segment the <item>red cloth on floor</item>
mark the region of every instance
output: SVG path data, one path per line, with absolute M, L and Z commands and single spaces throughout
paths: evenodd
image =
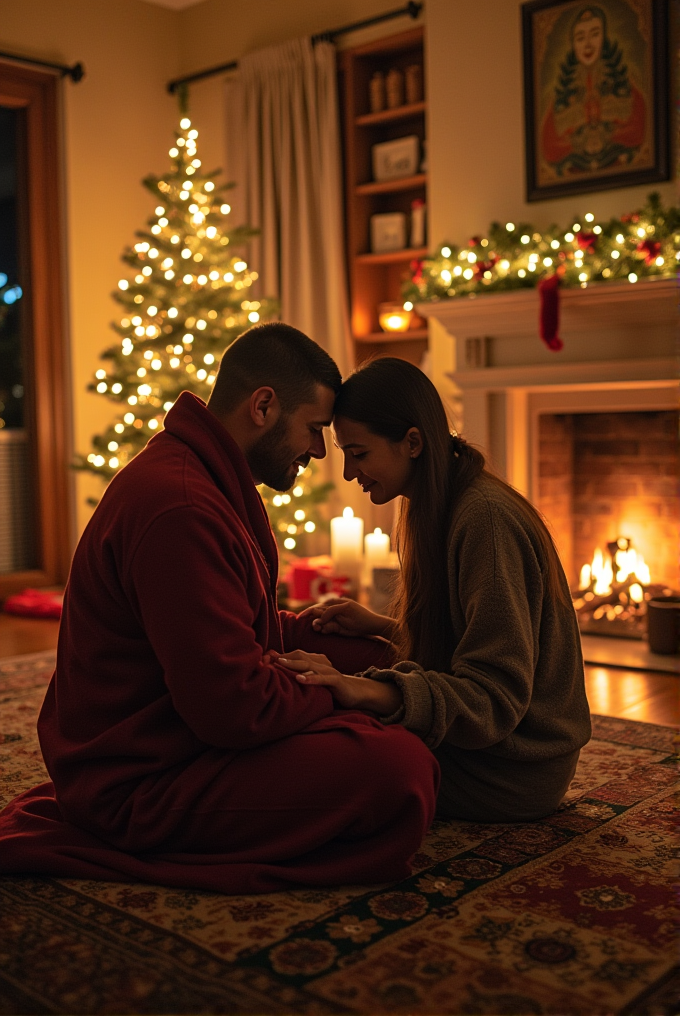
M 57 619 L 61 618 L 63 595 L 36 589 L 28 588 L 7 598 L 2 607 L 3 611 L 9 614 L 34 618 Z
M 276 610 L 277 553 L 267 516 L 240 449 L 200 400 L 185 392 L 167 416 L 164 430 L 111 482 L 76 550 L 65 598 L 56 667 L 37 726 L 51 782 L 22 795 L 0 815 L 0 872 L 33 871 L 65 876 L 139 879 L 239 893 L 265 891 L 287 884 L 327 884 L 401 877 L 433 815 L 438 774 L 436 762 L 416 737 L 359 714 L 336 710 L 327 688 L 300 685 L 288 669 L 262 661 L 266 649 L 323 651 L 345 672 L 384 661 L 386 643 L 311 635 L 310 621 Z

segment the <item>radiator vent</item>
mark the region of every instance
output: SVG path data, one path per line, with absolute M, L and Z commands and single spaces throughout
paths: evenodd
M 34 500 L 32 494 L 30 447 L 27 432 L 22 429 L 6 429 L 0 431 L 0 574 L 38 568 L 36 549 Z

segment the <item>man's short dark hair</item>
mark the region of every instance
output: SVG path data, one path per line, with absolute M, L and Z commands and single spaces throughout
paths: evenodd
M 325 386 L 337 394 L 342 384 L 341 374 L 333 358 L 315 342 L 296 328 L 279 322 L 270 322 L 251 327 L 234 341 L 224 352 L 210 399 L 211 410 L 221 415 L 232 411 L 260 387 L 269 386 L 274 390 L 285 413 L 294 412 L 301 404 L 314 402 L 317 385 Z

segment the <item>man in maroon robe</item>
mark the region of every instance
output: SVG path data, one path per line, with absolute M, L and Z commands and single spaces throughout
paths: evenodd
M 287 325 L 269 324 L 250 329 L 226 351 L 209 405 L 184 391 L 166 417 L 164 430 L 111 482 L 77 546 L 65 597 L 56 667 L 37 726 L 50 781 L 21 795 L 0 814 L 0 872 L 151 882 L 235 893 L 264 892 L 301 884 L 314 886 L 399 879 L 411 873 L 409 863 L 433 817 L 438 780 L 437 762 L 413 734 L 361 713 L 336 709 L 327 688 L 302 686 L 291 671 L 269 659 L 267 650 L 322 649 L 340 669 L 351 672 L 380 661 L 386 643 L 315 635 L 308 620 L 276 609 L 278 551 L 255 483 L 291 488 L 300 466 L 325 455 L 324 434 L 341 380 L 335 363 L 317 344 Z

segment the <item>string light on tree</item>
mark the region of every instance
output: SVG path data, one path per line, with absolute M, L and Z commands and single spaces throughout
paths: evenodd
M 327 500 L 329 492 L 334 488 L 332 483 L 315 483 L 316 467 L 312 464 L 298 474 L 295 485 L 290 491 L 283 493 L 275 492 L 264 486 L 258 488 L 266 506 L 273 530 L 280 548 L 291 553 L 299 554 L 305 550 L 310 535 L 321 529 L 327 529 L 328 525 L 319 511 L 319 507 Z

